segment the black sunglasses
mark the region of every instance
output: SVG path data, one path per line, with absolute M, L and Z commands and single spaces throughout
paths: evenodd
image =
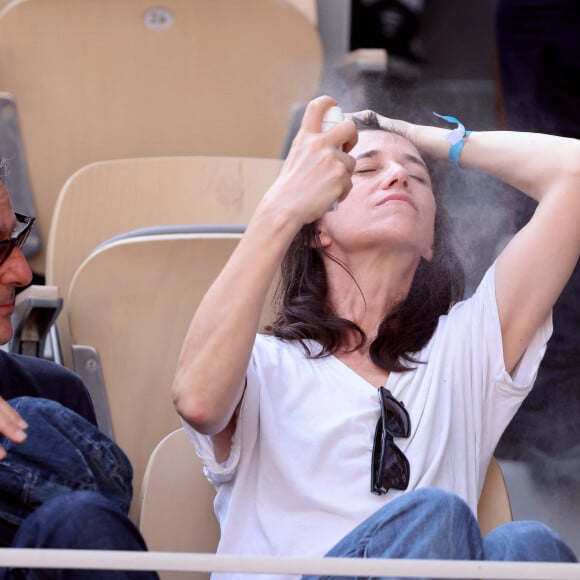
M 404 490 L 408 487 L 410 475 L 410 467 L 408 459 L 394 442 L 393 437 L 409 437 L 411 430 L 410 417 L 402 402 L 397 401 L 389 390 L 381 386 L 378 390 L 381 411 L 381 415 L 378 420 L 375 432 L 372 455 L 371 476 L 371 492 L 380 495 L 387 493 L 391 488 Z
M 0 240 L 0 266 L 4 264 L 11 254 L 17 246 L 20 250 L 24 245 L 31 231 L 35 218 L 21 214 L 15 212 L 16 224 L 9 239 L 5 240 Z

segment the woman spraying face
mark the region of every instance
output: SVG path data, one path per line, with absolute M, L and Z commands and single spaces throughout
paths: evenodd
M 311 102 L 282 171 L 258 207 L 241 242 L 195 314 L 183 348 L 174 385 L 175 404 L 218 492 L 216 506 L 222 530 L 220 552 L 294 556 L 348 555 L 352 556 L 519 560 L 574 560 L 574 555 L 555 533 L 539 524 L 510 523 L 482 538 L 474 515 L 488 464 L 500 435 L 530 389 L 551 331 L 550 309 L 579 257 L 580 142 L 544 135 L 502 132 L 478 132 L 460 139 L 460 165 L 492 174 L 539 201 L 535 217 L 510 243 L 487 272 L 474 295 L 462 301 L 463 275 L 449 240 L 447 215 L 438 205 L 426 158 L 449 163 L 448 129 L 414 125 L 363 112 L 321 134 L 322 118 L 335 101 L 323 96 Z M 269 289 L 281 266 L 280 311 L 266 334 L 257 333 L 260 315 Z M 217 314 L 228 303 L 228 317 Z M 327 211 L 338 200 L 337 211 Z

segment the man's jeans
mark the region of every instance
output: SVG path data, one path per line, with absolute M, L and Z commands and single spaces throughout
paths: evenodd
M 30 548 L 110 550 L 146 550 L 146 545 L 138 530 L 127 516 L 112 502 L 99 493 L 90 491 L 75 491 L 50 499 L 26 518 L 16 534 L 12 548 Z M 28 568 L 30 569 L 0 569 L 0 580 L 158 580 L 158 575 L 154 572 L 138 571 L 133 572 L 112 570 L 52 569 Z
M 330 557 L 482 560 L 564 562 L 577 562 L 575 555 L 558 534 L 540 522 L 517 521 L 500 526 L 482 538 L 477 520 L 466 503 L 455 495 L 435 488 L 424 488 L 407 493 L 387 504 L 366 520 L 346 536 L 326 554 Z M 308 576 L 303 579 L 312 580 L 323 577 Z M 348 577 L 339 577 L 344 580 Z
M 69 409 L 51 400 L 31 397 L 20 397 L 8 401 L 28 423 L 27 438 L 23 443 L 14 443 L 0 436 L 0 443 L 7 451 L 7 457 L 0 462 L 0 519 L 18 526 L 30 514 L 49 499 L 74 490 L 88 490 L 100 492 L 124 512 L 128 512 L 132 496 L 132 467 L 127 457 L 119 447 L 93 425 Z
M 145 541 L 127 515 L 132 496 L 132 467 L 127 457 L 120 448 L 93 425 L 72 411 L 53 401 L 39 398 L 23 397 L 10 400 L 10 404 L 17 409 L 28 424 L 26 442 L 15 444 L 1 436 L 0 442 L 7 452 L 7 457 L 0 461 L 0 521 L 4 526 L 4 544 L 17 548 L 146 550 Z M 131 579 L 156 580 L 158 575 L 153 572 L 132 572 L 89 570 L 0 569 L 0 580 L 10 579 L 45 580 L 112 580 Z

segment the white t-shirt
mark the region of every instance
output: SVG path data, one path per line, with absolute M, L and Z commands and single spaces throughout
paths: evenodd
M 335 357 L 308 359 L 301 344 L 258 334 L 247 373 L 247 387 L 240 410 L 230 456 L 223 464 L 216 463 L 210 439 L 184 424 L 205 466 L 206 475 L 217 487 L 215 507 L 222 531 L 218 553 L 312 557 L 323 556 L 335 543 L 384 504 L 404 492 L 393 490 L 380 497 L 370 492 L 371 456 L 375 426 L 380 412 L 377 385 L 370 384 Z M 441 317 L 433 337 L 417 357 L 426 363 L 407 373 L 391 373 L 386 385 L 397 399 L 403 401 L 411 417 L 411 436 L 394 440 L 410 461 L 410 489 L 433 486 L 452 491 L 468 502 L 475 514 L 487 467 L 502 432 L 532 386 L 552 328 L 550 316 L 538 330 L 512 376 L 505 370 L 492 266 L 473 296 L 453 307 L 448 315 Z M 320 346 L 311 340 L 314 353 Z

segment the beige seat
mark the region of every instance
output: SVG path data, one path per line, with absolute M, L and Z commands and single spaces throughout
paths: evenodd
M 220 530 L 213 509 L 215 490 L 203 474 L 202 465 L 185 433 L 184 429 L 180 428 L 167 435 L 155 448 L 148 462 L 141 490 L 141 505 L 139 527 L 151 551 L 215 553 L 217 547 Z M 163 572 L 160 580 L 180 580 L 179 573 Z M 201 572 L 188 575 L 188 580 L 206 580 L 210 575 Z
M 95 247 L 112 237 L 128 230 L 158 225 L 194 223 L 199 224 L 245 224 L 250 218 L 258 202 L 279 173 L 282 163 L 280 159 L 268 159 L 228 157 L 185 156 L 179 157 L 136 158 L 92 163 L 74 173 L 67 181 L 57 199 L 48 241 L 46 283 L 58 287 L 65 298 L 74 272 Z M 70 340 L 67 315 L 68 303 L 66 299 L 57 324 L 64 365 L 71 367 Z
M 68 177 L 78 169 L 96 160 L 165 155 L 224 155 L 278 158 L 281 154 L 294 105 L 308 100 L 317 93 L 323 66 L 323 49 L 318 31 L 313 21 L 291 3 L 277 0 L 245 0 L 239 3 L 210 0 L 166 0 L 158 5 L 147 0 L 23 0 L 9 3 L 0 13 L 0 90 L 8 91 L 16 98 L 43 248 L 46 243 L 56 197 Z M 45 273 L 45 249 L 31 259 L 34 270 Z
M 78 269 L 72 281 L 68 295 L 68 315 L 75 352 L 75 369 L 84 379 L 94 399 L 101 428 L 112 435 L 128 455 L 134 466 L 134 497 L 139 498 L 139 489 L 147 461 L 156 444 L 167 434 L 180 425 L 173 406 L 170 392 L 178 356 L 191 318 L 204 293 L 221 270 L 240 239 L 240 234 L 183 234 L 138 237 L 119 240 L 96 250 Z M 132 515 L 137 516 L 139 501 L 134 501 Z M 272 317 L 266 312 L 264 320 Z M 223 313 L 227 316 L 227 304 Z
M 168 435 L 158 444 L 150 457 L 142 486 L 140 528 L 151 550 L 211 553 L 216 550 L 219 536 L 219 529 L 213 510 L 214 489 L 203 474 L 201 464 L 183 428 L 179 428 Z M 507 490 L 499 463 L 492 457 L 478 508 L 478 518 L 483 534 L 513 519 Z M 179 580 L 179 576 L 168 571 L 160 575 L 163 580 Z M 207 579 L 208 575 L 200 572 L 187 577 L 193 580 Z

